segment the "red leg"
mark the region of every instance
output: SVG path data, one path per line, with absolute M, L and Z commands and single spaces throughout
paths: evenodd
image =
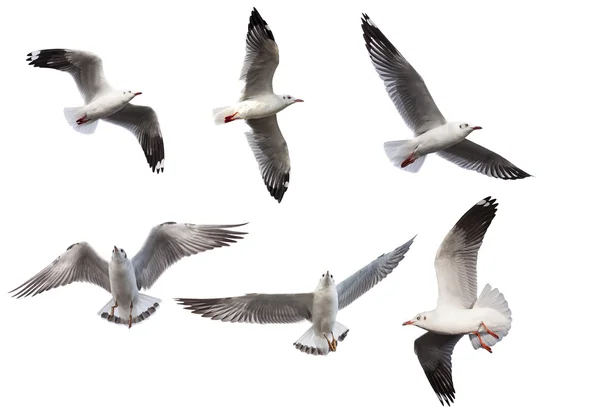
M 492 351 L 490 347 L 484 343 L 479 333 L 480 332 L 473 332 L 473 334 L 475 334 L 477 336 L 482 347 L 490 353 L 492 353 Z
M 411 164 L 416 160 L 414 157 L 414 151 L 407 159 L 402 162 L 401 167 L 403 168 Z
M 237 112 L 234 113 L 234 114 L 227 116 L 224 118 L 224 122 L 227 123 L 234 121 L 235 116 L 239 113 Z
M 498 335 L 493 332 L 489 329 L 487 327 L 483 321 L 481 324 L 487 333 L 494 337 L 494 338 L 499 339 Z
M 85 118 L 87 118 L 87 115 L 85 115 L 82 117 L 75 121 L 79 125 L 81 125 L 85 123 L 90 121 L 90 120 Z

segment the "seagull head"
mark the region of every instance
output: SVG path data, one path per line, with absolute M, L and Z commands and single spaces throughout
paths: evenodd
M 124 261 L 127 259 L 127 255 L 125 251 L 123 249 L 116 247 L 118 246 L 113 246 L 112 255 L 112 261 Z
M 427 321 L 428 316 L 429 312 L 423 312 L 425 313 L 420 313 L 415 316 L 410 320 L 405 322 L 402 324 L 403 326 L 410 325 L 414 325 L 423 328 L 424 325 Z
M 465 138 L 468 135 L 473 131 L 482 129 L 482 127 L 477 125 L 471 124 L 464 122 L 457 122 L 459 123 L 455 123 L 455 126 L 458 131 L 462 133 Z
M 301 99 L 299 99 L 294 97 L 290 95 L 282 95 L 282 98 L 286 106 L 289 106 L 293 104 L 294 103 L 305 102 Z
M 323 274 L 320 280 L 320 286 L 333 286 L 335 285 L 335 281 L 333 279 L 333 275 L 330 275 L 329 271 L 328 271 L 324 274 Z
M 137 96 L 142 94 L 142 92 L 133 92 L 130 90 L 128 91 L 123 91 L 123 97 L 127 103 L 128 102 L 131 101 L 133 98 Z

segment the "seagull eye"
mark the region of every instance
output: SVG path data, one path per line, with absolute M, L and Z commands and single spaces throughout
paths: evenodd
M 465 127 L 468 127 L 468 124 L 465 124 Z
M 424 320 L 426 320 L 426 316 L 424 316 Z
M 421 316 L 419 316 L 418 315 L 417 320 L 420 320 L 421 318 Z

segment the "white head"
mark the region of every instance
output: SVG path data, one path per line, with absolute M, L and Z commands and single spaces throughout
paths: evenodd
M 461 136 L 465 137 L 475 130 L 479 130 L 483 128 L 482 127 L 464 122 L 455 122 L 454 124 L 453 122 L 454 129 L 459 132 Z
M 129 102 L 130 101 L 135 97 L 142 94 L 142 92 L 133 92 L 130 90 L 128 91 L 123 91 L 122 94 L 123 98 L 125 102 Z
M 321 276 L 319 283 L 319 287 L 326 287 L 335 286 L 335 282 L 333 279 L 333 275 L 330 275 L 329 271 L 326 272 L 326 273 Z
M 123 262 L 127 260 L 127 256 L 126 252 L 122 249 L 120 249 L 116 246 L 113 247 L 111 262 Z
M 407 321 L 402 324 L 403 326 L 410 325 L 414 325 L 421 328 L 426 329 L 426 327 L 428 320 L 431 316 L 431 312 L 422 312 L 413 317 L 411 320 Z
M 286 107 L 291 105 L 294 103 L 305 102 L 301 99 L 299 99 L 294 97 L 290 95 L 281 95 L 282 99 Z

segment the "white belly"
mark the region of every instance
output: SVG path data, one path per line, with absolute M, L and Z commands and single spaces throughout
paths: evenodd
M 123 94 L 119 92 L 115 93 L 111 92 L 95 99 L 85 106 L 84 110 L 87 118 L 91 120 L 97 120 L 111 115 L 122 109 L 122 108 L 129 102 L 122 97 Z
M 135 304 L 137 302 L 139 291 L 138 292 L 134 271 L 128 266 L 109 266 L 109 276 L 111 287 L 111 293 L 120 307 L 129 307 L 131 303 Z
M 336 320 L 338 309 L 338 297 L 335 288 L 331 290 L 325 290 L 315 293 L 313 304 L 312 317 L 313 327 L 318 335 L 327 334 L 332 332 Z
M 269 97 L 263 98 L 259 98 L 251 99 L 240 102 L 236 105 L 234 111 L 238 112 L 238 116 L 242 119 L 258 119 L 270 116 L 275 114 L 283 109 L 280 103 L 274 101 Z
M 451 130 L 449 126 L 443 125 L 426 132 L 415 138 L 415 142 L 418 144 L 415 150 L 415 154 L 417 157 L 436 152 L 452 146 L 462 141 L 465 137 Z
M 450 311 L 437 311 L 435 321 L 430 322 L 427 326 L 427 330 L 437 333 L 455 335 L 472 333 L 476 331 L 482 332 L 486 331 L 481 326 L 482 321 L 488 329 L 492 330 L 504 327 L 509 323 L 507 318 L 496 310 L 489 308 L 476 308 L 474 309 L 457 309 Z

